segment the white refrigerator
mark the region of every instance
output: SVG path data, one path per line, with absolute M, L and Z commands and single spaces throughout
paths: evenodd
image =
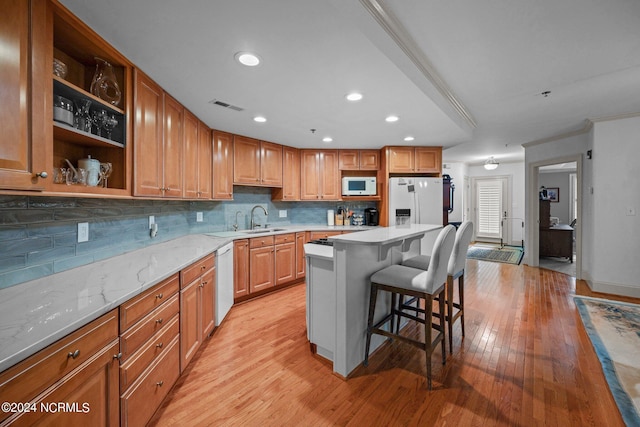
M 443 224 L 443 187 L 442 178 L 430 177 L 394 177 L 389 179 L 389 225 L 415 224 Z M 421 243 L 421 253 L 430 255 L 438 232 L 427 233 Z

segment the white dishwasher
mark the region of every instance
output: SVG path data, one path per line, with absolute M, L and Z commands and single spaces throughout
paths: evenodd
M 233 256 L 233 241 L 219 248 L 216 252 L 216 304 L 215 325 L 219 326 L 229 311 L 233 304 L 234 300 Z

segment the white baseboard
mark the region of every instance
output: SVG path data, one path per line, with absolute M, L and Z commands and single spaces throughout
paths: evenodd
M 604 282 L 599 282 L 591 280 L 585 280 L 590 289 L 595 292 L 611 294 L 621 296 L 625 296 L 629 297 L 640 298 L 640 287 L 621 284 L 612 283 Z

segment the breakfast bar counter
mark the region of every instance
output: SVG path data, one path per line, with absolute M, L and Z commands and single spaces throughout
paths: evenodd
M 307 256 L 307 310 L 308 333 L 311 344 L 317 348 L 317 353 L 333 361 L 333 372 L 345 378 L 364 360 L 364 355 L 371 275 L 381 269 L 394 264 L 399 264 L 402 260 L 421 253 L 421 240 L 428 234 L 437 232 L 443 226 L 431 224 L 411 224 L 402 226 L 382 227 L 357 233 L 328 237 L 333 243 L 333 259 L 328 258 L 326 249 L 318 250 L 311 244 L 304 245 Z M 376 313 L 382 313 L 389 310 L 390 298 L 379 298 Z M 376 348 L 385 340 L 376 336 L 372 341 L 372 349 Z

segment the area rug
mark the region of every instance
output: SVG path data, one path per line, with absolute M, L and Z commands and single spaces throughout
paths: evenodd
M 640 305 L 594 298 L 575 296 L 574 299 L 584 325 L 602 365 L 605 377 L 625 423 L 629 426 L 640 426 Z
M 524 255 L 523 248 L 519 247 L 505 246 L 501 248 L 499 247 L 491 247 L 474 245 L 469 247 L 467 254 L 467 259 L 472 259 L 513 264 L 519 265 Z

